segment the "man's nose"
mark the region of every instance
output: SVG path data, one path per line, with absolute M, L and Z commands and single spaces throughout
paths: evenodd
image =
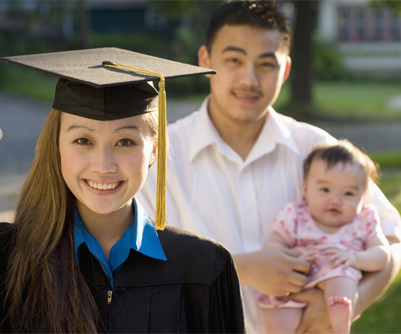
M 257 86 L 258 86 L 259 83 L 257 69 L 256 69 L 254 64 L 250 64 L 248 65 L 243 67 L 240 78 L 240 84 L 244 86 L 253 88 Z

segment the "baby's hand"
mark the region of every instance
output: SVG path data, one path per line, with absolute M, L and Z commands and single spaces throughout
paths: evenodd
M 334 268 L 342 264 L 343 264 L 342 270 L 343 269 L 345 269 L 351 266 L 355 266 L 357 262 L 357 257 L 355 252 L 336 249 L 327 249 L 322 252 L 326 257 L 326 258 L 325 262 L 328 263 L 332 262 L 331 267 L 332 268 Z

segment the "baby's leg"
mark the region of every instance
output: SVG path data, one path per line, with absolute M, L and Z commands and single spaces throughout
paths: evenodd
M 355 298 L 357 291 L 357 285 L 355 281 L 345 275 L 340 277 L 333 277 L 319 283 L 318 287 L 324 291 L 327 304 L 330 323 L 334 332 L 338 334 L 350 333 L 351 321 L 355 302 Z
M 271 308 L 269 309 L 264 309 L 266 332 L 268 334 L 295 334 L 295 331 L 299 324 L 301 317 L 304 308 Z

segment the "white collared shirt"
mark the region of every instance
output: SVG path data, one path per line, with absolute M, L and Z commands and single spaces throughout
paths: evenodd
M 301 187 L 303 176 L 302 165 L 304 159 L 317 144 L 336 143 L 335 139 L 321 129 L 279 114 L 270 107 L 268 116 L 259 137 L 245 161 L 227 144 L 221 139 L 208 114 L 207 108 L 209 97 L 203 103 L 200 110 L 168 126 L 170 146 L 167 173 L 167 223 L 216 240 L 224 244 L 233 255 L 262 250 L 265 241 L 272 232 L 274 218 L 282 207 L 288 202 L 301 201 Z M 366 202 L 374 203 L 378 209 L 384 234 L 388 236 L 401 237 L 399 214 L 375 185 L 371 184 Z M 242 287 L 247 329 L 249 333 L 263 332 L 263 321 L 255 301 L 255 290 L 249 287 Z M 155 212 L 156 176 L 156 166 L 152 166 L 145 185 L 137 197 L 147 212 Z

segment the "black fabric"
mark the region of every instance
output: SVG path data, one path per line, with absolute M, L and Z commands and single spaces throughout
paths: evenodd
M 125 118 L 150 112 L 158 111 L 158 93 L 153 86 L 147 83 L 132 84 L 128 85 L 98 88 L 66 79 L 59 79 L 56 88 L 55 98 L 53 104 L 53 108 L 68 113 L 87 118 L 98 120 L 112 120 Z
M 157 231 L 168 260 L 164 261 L 153 259 L 132 250 L 128 258 L 115 278 L 115 284 L 110 305 L 108 304 L 107 293 L 111 286 L 96 260 L 84 244 L 80 250 L 80 268 L 97 303 L 102 320 L 99 326 L 99 332 L 122 333 L 245 333 L 244 317 L 238 279 L 231 255 L 222 245 L 216 242 L 196 236 L 183 230 L 167 226 L 164 231 Z M 1 252 L 0 264 L 3 276 L 9 246 L 7 241 L 7 234 L 0 233 L 0 245 L 6 245 Z M 5 322 L 1 332 L 12 331 Z M 4 318 L 5 310 L 1 308 L 0 321 Z M 8 224 L 1 224 L 0 228 L 7 229 Z

